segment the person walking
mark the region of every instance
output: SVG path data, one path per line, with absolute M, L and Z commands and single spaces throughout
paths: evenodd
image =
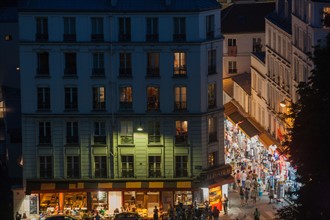
M 269 193 L 269 204 L 273 202 L 272 201 L 274 198 L 274 191 L 273 187 L 271 187 Z
M 21 220 L 22 215 L 17 211 L 15 217 L 16 220 Z
M 246 188 L 244 192 L 245 198 L 245 204 L 248 204 L 249 194 L 249 190 L 247 189 Z
M 154 220 L 158 220 L 158 209 L 156 205 L 153 211 L 154 212 L 153 217 Z
M 251 193 L 251 198 L 253 201 L 254 206 L 256 204 L 257 192 L 256 188 L 252 188 Z
M 244 191 L 242 186 L 241 185 L 239 193 L 240 195 L 241 202 L 241 206 L 245 205 L 244 204 Z
M 228 213 L 228 208 L 229 200 L 227 196 L 225 195 L 227 194 L 224 194 L 223 201 L 224 215 L 227 215 Z
M 214 220 L 219 220 L 219 215 L 220 213 L 216 206 L 214 206 L 213 211 L 213 216 Z
M 258 209 L 259 208 L 256 208 L 254 214 L 254 220 L 260 220 L 260 213 Z

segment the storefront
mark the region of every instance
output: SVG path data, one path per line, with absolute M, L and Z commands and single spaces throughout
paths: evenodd
M 167 211 L 170 206 L 176 206 L 182 203 L 184 205 L 193 205 L 193 201 L 201 201 L 202 192 L 198 184 L 190 181 L 176 182 L 177 181 L 159 182 L 127 182 L 105 183 L 93 183 L 77 182 L 68 184 L 60 182 L 48 183 L 30 182 L 27 182 L 27 192 L 32 192 L 27 197 L 29 202 L 25 210 L 29 217 L 38 217 L 40 213 L 47 216 L 52 214 L 63 213 L 81 217 L 85 215 L 91 215 L 92 211 L 97 211 L 105 217 L 111 217 L 117 208 L 119 212 L 126 211 L 133 211 L 137 212 L 144 217 L 152 217 L 154 207 L 157 206 L 162 211 Z

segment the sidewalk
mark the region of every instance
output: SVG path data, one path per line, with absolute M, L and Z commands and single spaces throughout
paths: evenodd
M 254 220 L 254 216 L 253 214 L 255 210 L 257 207 L 260 213 L 260 220 L 268 220 L 275 219 L 275 216 L 276 210 L 286 205 L 286 203 L 283 199 L 283 202 L 274 202 L 270 204 L 269 203 L 268 193 L 264 193 L 264 194 L 260 199 L 259 201 L 258 198 L 255 206 L 250 198 L 247 205 L 241 206 L 241 202 L 240 200 L 239 193 L 236 191 L 232 190 L 230 191 L 229 192 L 229 204 L 228 215 L 224 215 L 223 211 L 221 211 L 220 218 L 220 220 L 230 220 L 232 219 L 237 220 L 235 219 L 244 220 Z

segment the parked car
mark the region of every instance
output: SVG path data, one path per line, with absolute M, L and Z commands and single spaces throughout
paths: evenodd
M 115 218 L 113 219 L 116 220 L 141 220 L 141 216 L 137 213 L 133 212 L 121 212 L 123 213 L 116 214 Z
M 52 215 L 54 216 L 50 216 L 45 219 L 47 220 L 77 220 L 76 218 L 66 215 Z

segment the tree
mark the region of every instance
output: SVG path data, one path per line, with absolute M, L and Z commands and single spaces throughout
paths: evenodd
M 298 180 L 302 185 L 297 192 L 297 198 L 293 204 L 279 210 L 278 215 L 280 219 L 330 219 L 330 143 L 328 138 L 330 134 L 330 33 L 326 39 L 326 45 L 320 45 L 315 48 L 314 53 L 311 57 L 314 65 L 311 75 L 307 82 L 301 82 L 298 87 L 299 100 L 291 106 L 291 112 L 286 116 L 292 119 L 293 123 L 293 127 L 289 131 L 289 136 L 287 144 L 291 162 L 297 168 Z

